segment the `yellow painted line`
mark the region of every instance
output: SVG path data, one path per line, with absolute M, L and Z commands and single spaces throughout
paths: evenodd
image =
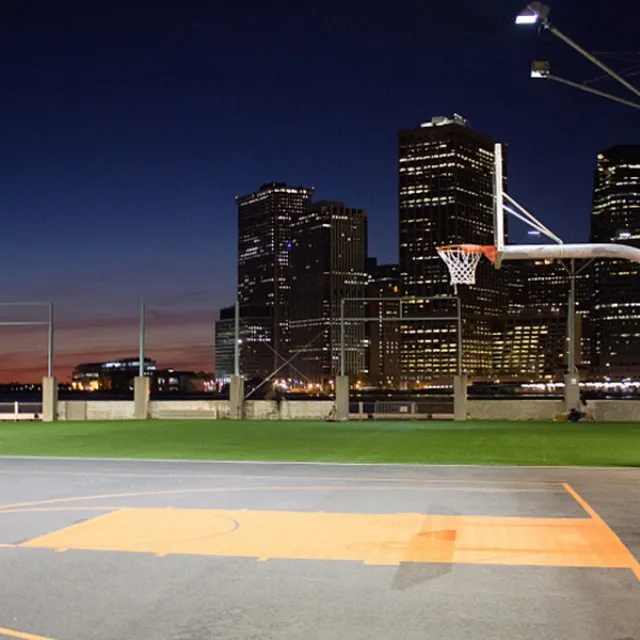
M 0 627 L 0 637 L 2 635 L 23 640 L 53 640 L 52 638 L 31 634 L 29 633 L 16 631 Z
M 528 489 L 484 488 L 472 487 L 468 488 L 458 487 L 395 486 L 389 487 L 381 487 L 325 486 L 286 486 L 234 487 L 225 487 L 190 489 L 176 489 L 155 491 L 103 494 L 50 499 L 0 505 L 0 514 L 5 511 L 22 507 L 28 507 L 94 500 L 172 495 L 188 495 L 202 493 L 249 492 L 262 491 L 324 491 L 328 490 L 341 491 L 416 491 L 432 492 L 448 491 L 492 493 L 497 492 L 509 493 L 514 492 L 564 493 L 564 490 L 550 489 Z
M 286 559 L 359 561 L 371 565 L 396 565 L 402 562 L 449 563 L 634 569 L 635 560 L 610 529 L 592 518 L 539 518 L 464 516 L 410 514 L 370 514 L 180 509 L 124 509 L 27 541 L 22 547 L 48 548 L 213 556 L 246 557 L 262 560 L 273 558 Z
M 595 520 L 604 521 L 597 513 L 575 490 L 571 485 L 567 483 L 563 483 L 562 485 L 564 489 L 568 492 L 591 518 Z
M 630 559 L 630 567 L 634 573 L 638 580 L 640 580 L 640 563 L 633 553 L 622 541 L 606 522 L 585 499 L 580 496 L 576 490 L 568 483 L 563 483 L 563 486 L 566 490 L 580 505 L 595 523 L 609 531 L 611 536 L 616 539 L 618 543 L 627 553 Z

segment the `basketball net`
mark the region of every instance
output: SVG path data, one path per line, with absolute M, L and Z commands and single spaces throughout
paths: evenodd
M 476 281 L 476 268 L 482 256 L 486 256 L 491 262 L 495 262 L 497 255 L 497 250 L 495 246 L 491 245 L 474 245 L 466 244 L 464 245 L 452 245 L 442 246 L 437 249 L 439 255 L 448 267 L 450 275 L 450 280 L 456 294 L 457 294 L 457 284 L 474 285 Z

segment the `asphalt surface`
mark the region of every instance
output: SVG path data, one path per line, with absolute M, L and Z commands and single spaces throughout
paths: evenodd
M 315 638 L 322 640 L 399 639 L 494 640 L 636 640 L 640 639 L 640 579 L 629 569 L 406 562 L 393 567 L 338 560 L 266 559 L 170 554 L 162 557 L 149 553 L 23 547 L 27 542 L 121 509 L 215 509 L 366 514 L 429 514 L 531 518 L 585 518 L 585 509 L 560 483 L 568 483 L 610 527 L 636 558 L 640 558 L 640 469 L 530 468 L 160 462 L 0 458 L 0 638 L 71 640 L 174 640 Z

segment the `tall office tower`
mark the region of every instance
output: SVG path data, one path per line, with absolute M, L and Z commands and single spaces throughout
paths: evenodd
M 617 379 L 640 376 L 640 265 L 624 260 L 600 259 L 593 265 L 594 283 L 592 318 L 594 329 L 593 349 L 594 353 L 592 365 L 595 374 L 600 377 Z M 591 242 L 604 242 L 623 243 L 640 248 L 640 145 L 621 145 L 605 150 L 598 155 L 593 190 L 593 208 L 591 222 Z
M 274 370 L 274 357 L 273 352 L 270 348 L 273 332 L 273 324 L 272 319 L 267 313 L 262 306 L 243 306 L 238 329 L 239 340 L 240 372 L 248 378 L 264 378 Z M 236 332 L 235 319 L 236 310 L 235 305 L 220 309 L 220 317 L 215 323 L 215 375 L 217 382 L 228 383 L 235 372 L 235 336 Z
M 235 330 L 235 306 L 220 308 L 219 318 L 215 323 L 215 380 L 221 383 L 228 383 L 234 373 L 234 368 L 235 364 L 234 360 L 235 354 L 234 350 Z
M 524 381 L 561 379 L 566 369 L 566 340 L 567 296 L 569 288 L 568 274 L 564 266 L 558 262 L 537 260 L 506 262 L 503 267 L 509 294 L 508 311 L 504 318 L 504 324 L 495 336 L 495 369 L 500 378 Z
M 242 346 L 241 373 L 247 377 L 265 377 L 277 369 L 289 358 L 289 316 L 291 277 L 290 255 L 292 244 L 292 225 L 309 211 L 313 188 L 288 186 L 284 183 L 272 182 L 261 186 L 256 192 L 236 198 L 238 209 L 238 299 L 240 303 L 240 313 L 246 333 Z M 279 372 L 284 377 L 290 375 L 290 370 L 286 367 Z
M 401 287 L 401 295 L 415 298 L 415 302 L 405 305 L 407 313 L 414 316 L 455 317 L 455 305 L 450 301 L 425 301 L 429 298 L 454 295 L 447 268 L 435 251 L 439 245 L 470 243 L 475 244 L 493 244 L 493 200 L 494 140 L 472 129 L 464 119 L 457 115 L 452 118 L 437 117 L 415 129 L 399 131 L 399 224 Z M 495 270 L 485 258 L 478 265 L 476 286 L 459 286 L 463 323 L 463 367 L 475 377 L 492 377 L 492 335 L 496 318 L 500 318 L 506 312 L 506 292 L 501 273 Z M 404 385 L 412 386 L 425 379 L 448 378 L 457 371 L 456 321 L 422 323 L 415 321 L 401 325 L 401 366 Z
M 345 325 L 344 348 L 346 373 L 356 377 L 366 373 L 365 352 L 365 322 L 352 319 L 364 317 L 365 305 L 363 301 L 348 300 L 342 305 L 344 299 L 366 297 L 367 218 L 364 210 L 346 207 L 343 202 L 317 202 L 306 212 L 297 218 L 294 227 L 294 241 L 291 257 L 293 273 L 291 312 L 291 351 L 298 354 L 293 363 L 294 367 L 314 382 L 327 382 L 339 374 L 341 342 L 341 309 L 344 309 Z
M 369 281 L 367 287 L 367 297 L 371 299 L 367 305 L 367 316 L 371 318 L 379 318 L 379 320 L 370 320 L 367 324 L 367 365 L 370 383 L 381 388 L 397 388 L 400 380 L 400 325 L 397 319 L 400 313 L 400 273 L 398 264 L 378 264 L 376 258 L 369 258 L 367 262 Z

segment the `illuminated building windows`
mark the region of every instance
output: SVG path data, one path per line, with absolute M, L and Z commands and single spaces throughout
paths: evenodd
M 290 254 L 293 278 L 291 288 L 291 349 L 298 354 L 294 363 L 296 368 L 314 382 L 327 381 L 336 377 L 339 369 L 341 333 L 340 322 L 342 299 L 364 297 L 366 284 L 367 224 L 366 214 L 362 209 L 350 208 L 341 202 L 317 202 L 293 222 L 293 246 Z M 367 347 L 364 322 L 347 320 L 344 327 L 345 370 L 354 376 L 361 376 L 366 370 L 365 352 Z M 364 317 L 364 303 L 350 300 L 344 306 L 346 318 Z
M 262 185 L 257 192 L 236 198 L 238 209 L 238 299 L 241 305 L 241 316 L 248 332 L 243 343 L 242 372 L 246 377 L 265 377 L 282 364 L 289 354 L 289 314 L 292 278 L 290 256 L 292 245 L 292 222 L 308 212 L 313 192 L 312 188 L 296 187 L 274 182 Z M 288 377 L 289 371 L 285 370 L 282 374 Z
M 437 255 L 436 247 L 447 244 L 493 244 L 493 190 L 494 140 L 470 128 L 464 119 L 456 116 L 452 118 L 435 118 L 426 126 L 400 132 L 398 140 L 399 165 L 399 223 L 401 288 L 403 295 L 420 297 L 451 296 L 453 292 L 446 267 Z M 459 288 L 464 322 L 463 337 L 464 367 L 474 375 L 492 375 L 492 326 L 506 311 L 506 292 L 502 275 L 484 260 L 478 267 L 478 286 Z M 450 302 L 439 305 L 427 305 L 413 315 L 429 314 L 451 316 L 453 321 L 442 327 L 435 323 L 408 323 L 400 328 L 401 369 L 404 382 L 409 385 L 418 378 L 423 380 L 454 373 L 456 364 L 455 306 Z M 418 339 L 419 334 L 438 340 L 433 346 Z
M 591 314 L 593 330 L 592 355 L 593 373 L 595 377 L 617 379 L 640 376 L 640 342 L 635 336 L 640 333 L 640 266 L 625 260 L 598 260 L 592 268 L 594 293 Z M 640 248 L 640 145 L 615 146 L 598 154 L 594 180 L 591 242 L 619 242 Z

